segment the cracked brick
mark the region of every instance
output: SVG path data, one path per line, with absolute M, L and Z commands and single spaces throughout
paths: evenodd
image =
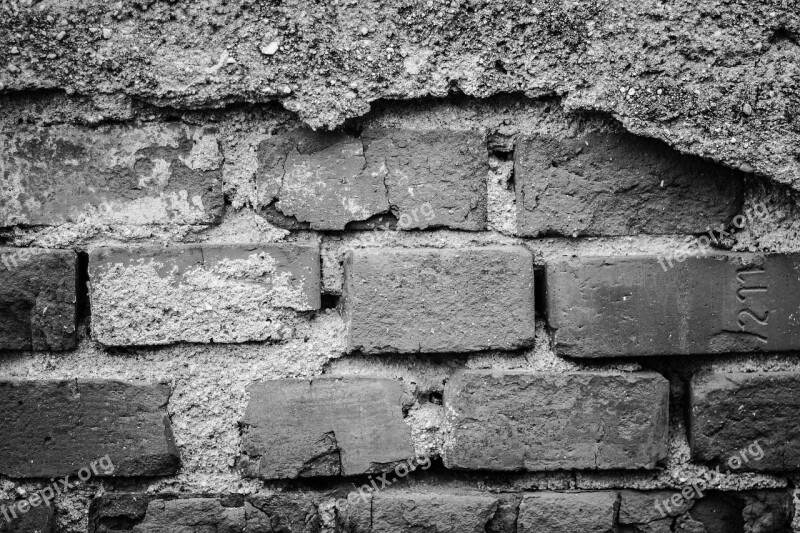
M 366 474 L 391 470 L 397 463 L 414 457 L 410 429 L 403 421 L 403 389 L 401 383 L 394 380 L 352 377 L 326 377 L 312 380 L 283 379 L 253 384 L 248 389 L 250 399 L 242 423 L 244 453 L 239 463 L 246 476 L 268 479 L 287 479 L 304 477 Z

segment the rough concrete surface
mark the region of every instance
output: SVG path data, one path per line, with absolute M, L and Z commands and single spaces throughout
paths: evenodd
M 90 253 L 89 264 L 91 290 L 93 338 L 106 345 L 157 345 L 180 341 L 195 342 L 238 342 L 291 337 L 300 312 L 320 308 L 319 271 L 319 253 L 314 245 L 275 244 L 180 246 L 172 247 L 96 248 Z
M 59 88 L 108 100 L 108 96 L 133 97 L 158 104 L 179 107 L 276 100 L 314 126 L 340 124 L 344 118 L 363 114 L 380 99 L 440 97 L 456 92 L 483 98 L 500 93 L 519 93 L 529 96 L 560 95 L 569 109 L 608 112 L 618 117 L 631 131 L 663 139 L 679 149 L 773 177 L 783 183 L 800 186 L 798 164 L 797 35 L 800 23 L 794 2 L 677 2 L 665 4 L 652 0 L 631 4 L 622 0 L 601 4 L 588 0 L 564 4 L 556 2 L 410 2 L 403 0 L 309 4 L 245 2 L 135 2 L 119 5 L 100 2 L 8 0 L 3 4 L 0 84 L 7 90 Z

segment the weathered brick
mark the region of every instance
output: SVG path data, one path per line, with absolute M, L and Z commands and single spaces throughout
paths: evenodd
M 618 519 L 619 531 L 625 533 L 670 533 L 674 532 L 733 533 L 757 532 L 762 533 L 788 533 L 791 529 L 793 510 L 792 493 L 785 490 L 771 490 L 738 492 L 704 491 L 699 494 L 692 489 L 689 499 L 683 499 L 678 491 L 621 491 Z
M 107 493 L 93 500 L 90 507 L 89 526 L 90 533 L 115 533 L 123 531 L 132 531 L 145 533 L 168 532 L 194 533 L 198 531 L 221 533 L 320 533 L 319 502 L 326 497 L 324 493 L 292 492 L 258 493 L 246 496 L 238 495 L 169 494 L 159 495 L 147 493 Z
M 183 498 L 166 500 L 157 499 L 149 502 L 143 520 L 132 528 L 133 533 L 195 533 L 201 531 L 207 531 L 217 533 L 244 533 L 246 530 L 245 506 L 231 507 L 224 507 L 219 499 L 213 498 Z
M 178 124 L 150 124 L 138 126 L 103 126 L 92 128 L 61 125 L 44 128 L 24 128 L 0 136 L 0 189 L 0 226 L 20 225 L 56 225 L 68 222 L 77 222 L 87 217 L 100 223 L 143 224 L 165 223 L 208 224 L 220 218 L 224 208 L 220 170 L 222 158 L 215 135 L 210 130 Z
M 488 156 L 484 135 L 480 132 L 439 130 L 418 131 L 390 129 L 368 129 L 362 132 L 368 165 L 386 170 L 385 181 L 390 205 L 394 206 L 401 228 L 421 228 L 441 226 L 457 229 L 480 231 L 486 228 Z M 433 217 L 416 216 L 413 211 L 428 203 L 432 208 Z
M 517 527 L 518 533 L 609 533 L 616 532 L 615 521 L 618 494 L 612 491 L 570 493 L 552 492 L 531 493 L 525 495 L 520 506 Z
M 53 504 L 48 505 L 44 505 L 41 499 L 38 499 L 35 507 L 28 504 L 24 506 L 25 512 L 22 512 L 19 506 L 22 501 L 0 500 L 0 533 L 54 533 L 56 529 L 55 509 Z
M 373 494 L 368 503 L 358 500 L 350 506 L 366 508 L 366 513 L 355 509 L 346 529 L 350 533 L 405 533 L 413 531 L 428 531 L 438 533 L 484 533 L 497 508 L 497 497 L 480 494 L 436 492 L 427 493 L 417 492 L 413 493 L 387 491 Z
M 0 440 L 0 473 L 12 477 L 53 477 L 76 473 L 107 455 L 114 467 L 110 473 L 98 467 L 92 469 L 92 477 L 108 475 L 118 477 L 169 475 L 176 471 L 180 463 L 179 453 L 173 441 L 166 406 L 169 396 L 169 386 L 156 384 L 138 384 L 115 381 L 72 380 L 64 381 L 26 381 L 9 380 L 0 382 L 0 404 L 7 406 L 0 415 L 0 426 L 4 428 Z
M 800 255 L 763 255 L 739 253 L 722 253 L 707 257 L 697 256 L 662 268 L 656 256 L 621 256 L 562 258 L 548 260 L 546 266 L 547 320 L 554 331 L 554 345 L 557 353 L 575 357 L 600 357 L 794 350 L 800 348 L 800 328 L 796 327 L 800 304 Z
M 314 245 L 282 244 L 219 245 L 125 248 L 99 248 L 91 251 L 89 264 L 92 312 L 92 334 L 95 339 L 106 345 L 153 345 L 177 342 L 241 342 L 291 337 L 296 312 L 320 308 L 320 272 L 318 247 Z
M 244 453 L 241 464 L 246 475 L 270 479 L 343 475 L 347 476 L 391 470 L 397 463 L 414 457 L 410 428 L 403 421 L 403 391 L 401 383 L 394 380 L 351 377 L 345 378 L 326 377 L 312 380 L 283 379 L 253 384 L 248 389 L 250 399 L 242 422 Z
M 689 435 L 693 460 L 719 464 L 723 470 L 762 471 L 786 471 L 800 469 L 800 420 L 797 415 L 800 405 L 800 373 L 788 372 L 725 373 L 704 371 L 694 375 L 691 381 Z
M 268 211 L 272 209 L 313 229 L 344 230 L 348 224 L 367 220 L 390 212 L 398 219 L 398 226 L 404 230 L 439 226 L 470 230 L 483 230 L 486 225 L 486 184 L 488 157 L 482 133 L 441 130 L 423 131 L 368 129 L 359 138 L 343 133 L 296 130 L 279 134 L 261 142 L 258 151 L 257 193 L 259 206 Z
M 541 134 L 518 138 L 514 155 L 514 174 L 517 187 L 517 223 L 519 234 L 529 236 L 552 235 L 605 235 L 702 233 L 710 226 L 715 228 L 730 221 L 741 210 L 743 194 L 743 173 L 708 162 L 698 157 L 682 155 L 659 141 L 624 133 L 591 133 L 563 140 Z
M 384 180 L 386 171 L 367 165 L 362 140 L 343 133 L 330 133 L 296 130 L 264 141 L 259 145 L 259 172 L 257 176 L 257 186 L 259 201 L 262 206 L 267 206 L 277 199 L 274 207 L 282 214 L 309 224 L 312 229 L 341 230 L 350 222 L 364 220 L 389 210 Z
M 76 254 L 70 250 L 56 250 L 0 247 L 0 318 L 0 349 L 21 350 L 66 350 L 74 347 L 76 343 Z
M 668 381 L 652 371 L 621 374 L 590 372 L 560 374 L 513 371 L 505 372 L 480 370 L 458 372 L 447 382 L 444 395 L 445 421 L 444 463 L 448 468 L 511 471 L 521 470 L 540 471 L 590 469 L 650 469 L 666 457 L 668 428 Z
M 366 353 L 467 352 L 489 349 L 513 349 L 532 345 L 534 338 L 533 257 L 526 248 L 514 246 L 491 246 L 480 248 L 448 249 L 358 249 L 349 253 L 345 261 L 344 314 L 348 329 L 348 350 Z

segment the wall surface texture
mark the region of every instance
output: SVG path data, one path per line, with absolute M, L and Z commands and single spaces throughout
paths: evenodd
M 0 532 L 119 533 L 465 533 L 800 533 L 800 120 L 800 7 L 795 0 L 746 1 L 360 0 L 0 0 Z

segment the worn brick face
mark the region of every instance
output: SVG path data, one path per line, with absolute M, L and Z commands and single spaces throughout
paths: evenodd
M 379 215 L 394 214 L 401 229 L 422 229 L 430 227 L 444 227 L 469 230 L 483 230 L 486 224 L 486 180 L 488 169 L 488 156 L 482 133 L 440 130 L 418 131 L 387 129 L 366 129 L 359 138 L 343 133 L 319 132 L 295 130 L 279 134 L 261 142 L 258 149 L 257 193 L 259 206 L 279 213 L 313 229 L 342 230 L 350 223 L 365 221 Z
M 513 246 L 491 246 L 482 248 L 444 249 L 358 249 L 351 252 L 345 261 L 344 314 L 348 330 L 348 350 L 369 353 L 397 352 L 401 353 L 468 352 L 489 349 L 513 349 L 531 345 L 534 339 L 533 257 L 526 248 Z
M 706 257 L 693 257 L 663 267 L 656 256 L 621 256 L 560 258 L 549 260 L 546 266 L 547 311 L 549 324 L 554 330 L 555 349 L 559 354 L 577 357 L 606 357 L 792 350 L 800 348 L 800 329 L 797 324 L 800 308 L 800 256 L 721 253 Z
M 370 496 L 368 503 L 358 500 L 346 530 L 350 533 L 404 533 L 412 531 L 433 531 L 437 533 L 483 533 L 497 509 L 497 498 L 492 495 L 462 493 L 436 492 L 425 493 L 393 492 L 378 492 Z
M 659 375 L 649 372 L 618 374 L 589 372 L 564 374 L 511 371 L 472 370 L 459 372 L 447 382 L 444 395 L 445 421 L 444 464 L 451 469 L 515 471 L 519 470 L 540 471 L 586 469 L 652 469 L 666 457 L 668 428 L 668 381 Z
M 590 133 L 576 138 L 560 139 L 543 135 L 525 136 L 518 139 L 515 152 L 514 173 L 517 190 L 517 223 L 519 234 L 529 236 L 554 235 L 607 235 L 701 233 L 729 222 L 740 211 L 743 194 L 743 174 L 705 161 L 695 156 L 684 156 L 661 142 L 625 133 Z
M 68 350 L 76 345 L 76 254 L 70 250 L 48 250 L 44 249 L 0 247 L 0 349 L 21 350 Z
M 250 399 L 242 422 L 244 454 L 241 462 L 246 475 L 270 479 L 343 475 L 347 476 L 391 470 L 397 463 L 415 457 L 409 427 L 403 421 L 403 391 L 401 382 L 393 380 L 352 377 L 342 378 L 331 377 L 311 380 L 275 380 L 251 385 L 248 389 Z
M 294 492 L 284 493 L 272 493 L 268 491 L 245 496 L 238 494 L 221 495 L 211 494 L 196 494 L 108 493 L 94 499 L 90 505 L 89 533 L 117 533 L 121 531 L 131 531 L 145 533 L 193 533 L 202 532 L 225 533 L 320 533 L 319 504 L 330 496 L 323 493 Z
M 362 134 L 368 160 L 371 166 L 385 169 L 389 204 L 396 207 L 400 225 L 405 228 L 423 228 L 440 226 L 466 230 L 482 230 L 486 228 L 487 198 L 486 182 L 488 170 L 488 154 L 483 134 L 473 131 L 455 131 L 441 130 L 419 131 L 388 129 L 367 129 Z M 415 210 L 428 203 L 432 208 L 432 216 L 416 216 Z
M 612 533 L 616 531 L 615 522 L 618 494 L 611 491 L 573 493 L 563 492 L 546 492 L 526 494 L 520 506 L 517 527 L 518 533 L 571 533 L 580 531 L 582 533 Z
M 689 435 L 693 460 L 719 464 L 723 470 L 764 471 L 788 471 L 800 468 L 800 420 L 797 415 L 800 405 L 800 372 L 699 372 L 691 380 Z
M 31 506 L 30 502 L 23 504 L 24 512 L 19 508 L 20 503 L 27 500 L 0 500 L 0 533 L 56 533 L 55 503 L 45 506 L 41 499 L 35 500 L 37 506 Z
M 0 380 L 0 404 L 7 406 L 0 415 L 3 431 L 0 437 L 0 473 L 9 477 L 44 478 L 73 474 L 107 455 L 114 467 L 110 473 L 99 467 L 91 476 L 108 475 L 119 477 L 169 475 L 175 473 L 180 463 L 179 453 L 173 441 L 166 406 L 170 391 L 166 385 L 129 383 L 103 380 L 34 381 Z
M 221 178 L 222 158 L 215 135 L 211 130 L 176 124 L 137 126 L 105 126 L 91 128 L 63 125 L 41 128 L 19 128 L 12 134 L 0 135 L 0 209 L 0 226 L 21 224 L 34 225 L 55 225 L 89 219 L 99 223 L 138 224 L 172 223 L 181 224 L 207 224 L 220 219 L 224 206 Z
M 170 247 L 112 248 L 96 248 L 90 254 L 90 272 L 93 338 L 106 345 L 153 345 L 177 342 L 238 342 L 290 338 L 297 312 L 320 308 L 320 272 L 318 247 L 312 245 L 290 244 L 260 244 L 256 245 L 182 245 Z

